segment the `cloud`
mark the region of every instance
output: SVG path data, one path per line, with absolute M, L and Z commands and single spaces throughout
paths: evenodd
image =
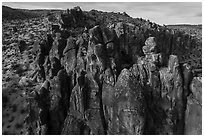
M 198 17 L 202 17 L 202 12 L 198 12 L 200 13 L 196 13 L 195 16 Z

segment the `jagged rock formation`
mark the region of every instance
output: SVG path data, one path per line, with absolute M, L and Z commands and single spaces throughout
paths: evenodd
M 36 58 L 37 74 L 35 80 L 43 85 L 30 93 L 30 97 L 35 99 L 29 104 L 34 106 L 28 115 L 29 119 L 24 124 L 30 128 L 24 131 L 25 134 L 66 134 L 70 135 L 83 134 L 93 135 L 116 134 L 124 135 L 128 134 L 132 135 L 137 134 L 201 134 L 201 123 L 195 124 L 201 121 L 201 88 L 199 79 L 197 74 L 193 73 L 192 69 L 201 69 L 201 62 L 194 61 L 201 55 L 200 49 L 193 49 L 200 47 L 199 43 L 194 38 L 179 31 L 175 31 L 141 19 L 133 19 L 126 14 L 106 13 L 96 11 L 84 12 L 78 7 L 62 13 L 59 22 L 59 26 L 53 25 L 50 34 L 46 36 L 39 43 L 39 53 Z M 189 64 L 189 60 L 191 55 L 195 57 Z
M 194 78 L 190 86 L 191 86 L 191 88 L 192 94 L 189 95 L 187 99 L 187 102 L 185 114 L 185 134 L 202 134 L 202 101 L 202 92 L 200 88 L 197 87 L 201 86 L 201 79 L 198 77 L 194 77 Z

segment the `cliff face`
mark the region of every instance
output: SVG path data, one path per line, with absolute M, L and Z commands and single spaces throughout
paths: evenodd
M 52 34 L 47 36 L 39 43 L 40 47 L 40 51 L 36 58 L 37 74 L 34 78 L 38 83 L 43 83 L 41 87 L 30 93 L 30 97 L 35 99 L 29 102 L 33 107 L 28 116 L 28 120 L 25 124 L 28 128 L 23 130 L 25 134 L 86 134 L 90 135 L 119 134 L 123 135 L 146 134 L 158 134 L 162 135 L 171 134 L 201 134 L 201 109 L 202 105 L 201 92 L 201 82 L 195 70 L 201 69 L 201 42 L 195 38 L 180 31 L 176 31 L 141 19 L 133 19 L 126 14 L 106 13 L 96 11 L 84 12 L 78 7 L 61 14 L 59 22 L 60 26 L 52 25 Z

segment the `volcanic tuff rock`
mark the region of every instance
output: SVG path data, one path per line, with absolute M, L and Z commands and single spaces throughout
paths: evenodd
M 3 52 L 4 56 L 3 65 L 18 51 L 17 44 L 22 52 L 18 53 L 20 56 L 29 57 L 29 60 L 23 64 L 15 64 L 15 61 L 4 67 L 3 75 L 6 76 L 5 80 L 13 78 L 9 73 L 10 68 L 18 70 L 17 74 L 24 77 L 15 80 L 20 82 L 20 86 L 24 85 L 30 90 L 26 92 L 25 98 L 28 98 L 27 105 L 28 112 L 22 127 L 22 134 L 89 134 L 87 135 L 113 134 L 201 134 L 201 110 L 202 106 L 201 93 L 201 81 L 198 73 L 192 71 L 201 69 L 200 50 L 201 44 L 193 37 L 182 32 L 173 30 L 142 19 L 133 19 L 125 13 L 107 13 L 93 10 L 89 12 L 84 12 L 78 6 L 62 13 L 57 17 L 58 21 L 53 22 L 38 18 L 29 20 L 23 27 L 15 21 L 2 26 L 6 31 L 10 24 L 16 24 L 16 29 L 3 33 Z M 9 129 L 5 130 L 5 121 L 3 127 L 3 134 L 9 134 Z M 24 36 L 26 29 L 29 29 L 30 35 Z M 3 92 L 5 103 L 7 99 L 6 91 Z M 9 41 L 11 33 L 15 40 Z M 20 134 L 16 132 L 10 132 L 13 134 Z M 17 39 L 21 40 L 19 45 Z M 44 24 L 39 23 L 43 20 Z M 7 103 L 2 105 L 6 107 Z
M 191 89 L 192 93 L 187 99 L 187 104 L 185 114 L 185 134 L 202 134 L 202 101 L 202 92 L 200 87 L 202 86 L 201 80 L 202 79 L 198 77 L 194 77 L 194 78 L 190 86 L 191 86 Z

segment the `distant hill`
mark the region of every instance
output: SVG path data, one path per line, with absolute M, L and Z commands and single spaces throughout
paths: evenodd
M 177 25 L 167 25 L 168 27 L 173 28 L 191 28 L 191 29 L 193 28 L 196 29 L 194 28 L 198 29 L 202 29 L 202 24 L 194 25 L 184 24 L 181 24 Z
M 180 24 L 178 25 L 167 25 L 169 28 L 181 31 L 183 31 L 188 34 L 191 35 L 195 36 L 200 40 L 202 40 L 202 24 L 194 25 L 184 24 Z
M 6 20 L 19 19 L 23 19 L 34 18 L 39 16 L 40 15 L 35 12 L 34 14 L 32 11 L 31 11 L 23 9 L 14 9 L 6 6 L 2 6 L 2 20 Z
M 55 9 L 51 10 L 38 9 L 34 10 L 22 9 L 16 9 L 6 6 L 3 5 L 2 8 L 2 19 L 5 20 L 21 19 L 25 19 L 34 18 L 41 16 L 45 16 L 51 12 L 60 12 L 60 10 L 53 10 Z

